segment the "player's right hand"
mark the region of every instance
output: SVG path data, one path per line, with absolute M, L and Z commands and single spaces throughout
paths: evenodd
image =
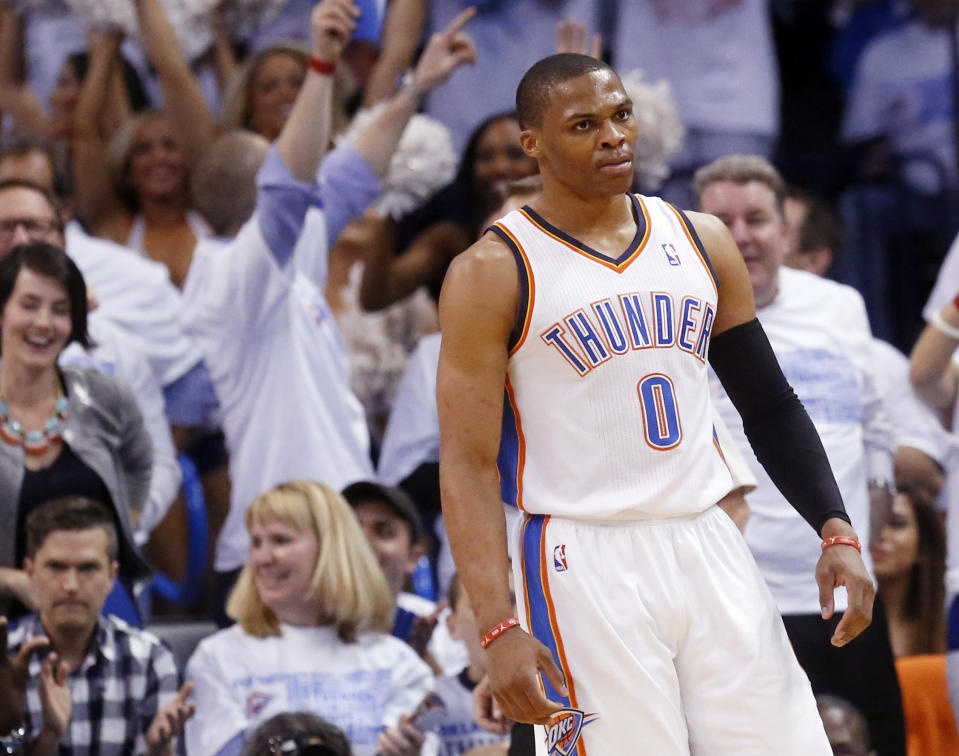
M 540 642 L 520 628 L 515 628 L 503 634 L 486 648 L 487 671 L 491 692 L 498 702 L 503 715 L 514 721 L 535 724 L 547 724 L 554 713 L 564 708 L 563 704 L 551 700 L 546 697 L 540 683 L 539 672 L 543 673 L 560 695 L 567 696 L 568 692 L 562 674 L 556 665 L 550 651 Z

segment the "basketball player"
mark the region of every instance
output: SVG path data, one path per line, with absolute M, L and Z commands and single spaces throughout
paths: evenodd
M 620 80 L 608 66 L 588 56 L 561 54 L 544 59 L 527 71 L 516 92 L 523 150 L 539 162 L 544 192 L 527 208 L 508 214 L 451 265 L 439 303 L 443 333 L 437 389 L 443 510 L 454 556 L 483 635 L 491 689 L 507 717 L 537 724 L 537 755 L 708 754 L 830 754 L 808 681 L 796 663 L 771 597 L 734 523 L 714 505 L 731 489 L 730 477 L 712 436 L 706 356 L 743 416 L 753 448 L 789 501 L 825 540 L 817 575 L 824 617 L 832 616 L 834 587 L 846 585 L 850 604 L 832 639 L 837 647 L 856 637 L 870 622 L 873 590 L 819 438 L 781 372 L 756 318 L 749 276 L 738 249 L 723 224 L 711 216 L 680 213 L 659 199 L 629 195 L 636 122 Z M 507 529 L 502 502 L 520 509 L 524 516 L 510 532 L 520 623 L 512 615 L 507 575 Z

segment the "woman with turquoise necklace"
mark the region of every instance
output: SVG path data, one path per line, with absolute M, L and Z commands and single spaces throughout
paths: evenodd
M 133 394 L 114 377 L 93 369 L 57 366 L 59 354 L 72 341 L 89 348 L 91 344 L 87 329 L 87 291 L 80 271 L 60 248 L 43 242 L 31 242 L 14 247 L 0 262 L 0 614 L 7 613 L 11 598 L 28 608 L 33 604 L 29 584 L 21 568 L 24 551 L 24 521 L 29 512 L 46 501 L 69 495 L 83 495 L 112 508 L 121 537 L 119 582 L 129 591 L 134 581 L 149 572 L 135 550 L 132 532 L 148 493 L 153 449 Z

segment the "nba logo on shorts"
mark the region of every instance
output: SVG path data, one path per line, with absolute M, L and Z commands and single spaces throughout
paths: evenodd
M 566 558 L 566 548 L 565 544 L 555 546 L 553 551 L 554 567 L 555 571 L 560 572 L 566 571 L 568 568 Z
M 546 727 L 546 742 L 548 756 L 568 756 L 574 752 L 578 743 L 582 727 L 598 718 L 598 714 L 585 714 L 579 709 L 566 708 L 555 713 Z

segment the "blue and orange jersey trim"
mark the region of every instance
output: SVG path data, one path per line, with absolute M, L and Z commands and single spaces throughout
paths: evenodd
M 535 283 L 532 270 L 527 256 L 522 246 L 513 234 L 503 225 L 496 223 L 488 229 L 496 234 L 504 242 L 514 255 L 518 271 L 520 288 L 517 318 L 510 336 L 508 347 L 510 355 L 514 354 L 524 342 L 529 330 L 535 294 Z
M 728 468 L 728 464 L 721 446 L 715 426 L 713 426 L 712 433 L 713 444 L 717 451 L 720 457 L 723 462 Z
M 669 208 L 677 217 L 689 242 L 697 252 L 710 277 L 718 299 L 720 284 L 705 248 L 693 225 L 684 211 L 680 210 L 669 203 L 665 203 Z
M 505 386 L 500 446 L 497 461 L 499 472 L 502 502 L 523 509 L 523 474 L 525 463 L 525 439 L 513 389 L 507 375 Z
M 556 664 L 564 675 L 569 696 L 561 696 L 546 676 L 540 674 L 540 682 L 548 699 L 561 703 L 566 707 L 578 708 L 574 679 L 571 674 L 562 639 L 558 627 L 555 608 L 549 588 L 549 564 L 545 536 L 550 517 L 546 515 L 528 515 L 523 523 L 522 542 L 522 572 L 523 576 L 527 626 L 531 634 L 549 649 Z M 570 756 L 587 756 L 585 745 L 581 737 Z
M 640 195 L 629 194 L 637 224 L 636 232 L 633 239 L 624 252 L 617 257 L 612 257 L 596 250 L 581 242 L 551 224 L 527 205 L 519 211 L 542 232 L 579 254 L 593 260 L 618 273 L 623 272 L 642 252 L 650 235 L 650 215 Z

